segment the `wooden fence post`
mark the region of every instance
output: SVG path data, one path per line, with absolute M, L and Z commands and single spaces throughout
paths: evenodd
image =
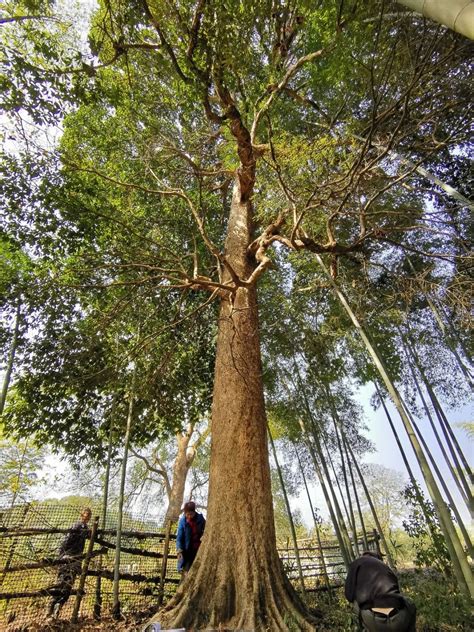
M 171 528 L 171 520 L 167 521 L 165 536 L 162 564 L 160 578 L 160 590 L 158 600 L 158 605 L 161 606 L 163 601 L 164 595 L 164 590 L 166 577 L 169 548 Z
M 71 619 L 71 623 L 77 623 L 81 603 L 84 591 L 84 589 L 87 573 L 92 555 L 99 521 L 98 515 L 94 520 L 88 545 L 86 556 L 83 563 L 80 579 L 73 611 Z

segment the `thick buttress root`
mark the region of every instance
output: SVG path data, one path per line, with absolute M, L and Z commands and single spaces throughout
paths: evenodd
M 205 561 L 201 558 L 196 561 L 189 575 L 181 585 L 173 598 L 151 621 L 159 621 L 163 627 L 174 628 L 185 627 L 189 632 L 208 629 L 231 630 L 250 632 L 286 632 L 297 630 L 308 632 L 317 630 L 317 621 L 311 617 L 283 573 L 279 559 L 274 566 L 263 569 L 250 568 L 242 569 L 243 560 L 235 560 L 232 567 L 220 567 L 216 561 L 210 567 L 211 559 Z

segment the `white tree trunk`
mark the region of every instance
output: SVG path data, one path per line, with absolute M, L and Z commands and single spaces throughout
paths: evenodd
M 474 2 L 471 0 L 396 0 L 401 4 L 415 11 L 420 13 L 424 16 L 444 25 L 457 32 L 471 39 L 474 39 Z

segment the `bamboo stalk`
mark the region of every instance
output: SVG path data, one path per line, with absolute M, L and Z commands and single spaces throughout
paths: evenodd
M 110 417 L 107 458 L 104 482 L 102 504 L 101 521 L 102 531 L 106 528 L 109 486 L 111 462 L 113 442 L 114 417 L 117 398 L 114 394 L 110 411 Z M 101 591 L 101 576 L 99 575 L 96 581 L 95 595 L 94 612 L 94 618 L 99 621 L 101 617 L 102 600 Z M 100 558 L 99 565 L 99 570 L 102 562 L 102 558 Z
M 283 477 L 279 463 L 274 442 L 273 439 L 270 428 L 268 426 L 268 433 L 273 455 L 277 470 L 283 495 L 289 521 L 291 534 L 293 542 L 293 546 L 297 565 L 300 584 L 303 595 L 305 592 L 305 586 L 304 579 L 298 547 L 295 528 L 288 497 Z
M 123 454 L 121 473 L 121 479 L 119 497 L 118 519 L 117 530 L 117 539 L 114 569 L 113 594 L 113 616 L 117 621 L 120 617 L 119 584 L 120 568 L 120 552 L 122 532 L 122 528 L 125 484 L 127 467 L 127 461 L 133 416 L 134 408 L 135 387 L 136 379 L 136 362 L 133 369 L 131 386 L 129 396 L 129 404 Z
M 419 359 L 415 351 L 404 337 L 402 333 L 400 332 L 407 356 L 409 368 L 417 391 L 420 398 L 426 415 L 444 458 L 464 502 L 470 511 L 473 507 L 473 498 L 458 459 L 447 433 L 442 423 L 440 424 L 447 444 L 456 467 L 454 467 L 447 453 L 434 421 L 418 380 L 415 370 L 410 359 L 414 361 L 426 385 L 426 377 L 420 370 Z
M 15 322 L 12 340 L 10 348 L 1 391 L 0 394 L 0 415 L 4 414 L 3 413 L 12 373 L 13 369 L 16 352 L 18 345 L 18 340 L 21 317 L 21 301 L 18 297 L 15 319 Z
M 474 585 L 473 574 L 453 523 L 447 506 L 437 484 L 409 417 L 406 413 L 401 397 L 378 350 L 371 341 L 362 325 L 350 306 L 346 297 L 334 280 L 324 264 L 322 259 L 319 255 L 315 254 L 316 259 L 335 294 L 343 306 L 363 340 L 364 344 L 383 380 L 401 418 L 427 486 L 431 498 L 434 505 L 449 552 L 458 584 L 463 594 L 474 598 Z
M 319 525 L 318 522 L 312 501 L 310 496 L 306 478 L 298 452 L 298 451 L 295 447 L 295 451 L 299 465 L 308 499 L 308 500 L 313 518 L 316 533 L 318 545 L 318 550 L 323 571 L 323 577 L 329 591 L 330 591 L 329 577 L 328 578 L 326 565 L 322 548 Z

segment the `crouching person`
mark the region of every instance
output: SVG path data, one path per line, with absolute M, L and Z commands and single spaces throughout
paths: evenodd
M 178 571 L 185 573 L 189 570 L 195 558 L 200 545 L 206 522 L 202 514 L 197 513 L 194 501 L 190 501 L 184 504 L 184 512 L 179 521 L 177 533 L 176 543 L 178 562 Z
M 393 571 L 385 564 L 381 560 L 378 554 L 367 551 L 350 565 L 345 584 L 345 595 L 348 601 L 352 603 L 359 616 L 359 621 L 364 630 L 371 632 L 415 632 L 416 614 L 416 608 L 413 602 L 401 594 L 397 578 Z

